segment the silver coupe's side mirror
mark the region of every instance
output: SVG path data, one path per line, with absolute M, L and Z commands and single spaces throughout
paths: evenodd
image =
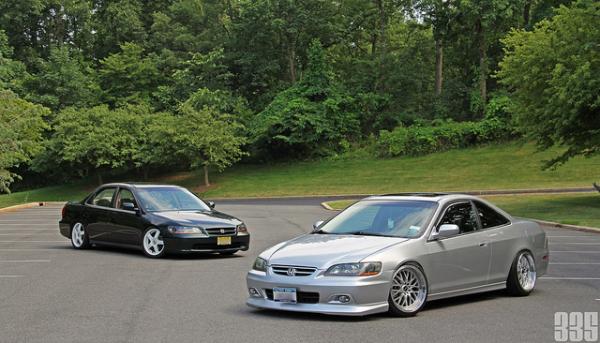
M 324 222 L 325 221 L 320 220 L 318 221 L 316 221 L 313 225 L 313 231 L 317 231 L 319 228 Z
M 431 237 L 433 240 L 437 239 L 451 237 L 459 234 L 460 233 L 460 229 L 458 225 L 452 224 L 444 224 L 439 227 L 437 231 L 434 231 Z

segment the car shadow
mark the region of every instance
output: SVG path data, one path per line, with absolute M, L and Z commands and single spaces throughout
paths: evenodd
M 216 253 L 181 253 L 177 254 L 168 254 L 159 260 L 169 260 L 173 261 L 182 260 L 207 260 L 216 259 L 220 260 L 231 259 L 243 258 L 245 256 L 236 254 L 232 255 L 223 255 Z M 145 256 L 141 250 L 133 249 L 124 247 L 120 247 L 105 245 L 100 245 L 94 244 L 94 246 L 88 250 L 96 251 L 100 251 L 138 257 L 146 259 L 151 259 Z M 65 248 L 74 249 L 69 246 Z
M 247 308 L 244 313 L 272 319 L 315 321 L 324 322 L 322 321 L 337 322 L 363 322 L 399 318 L 390 315 L 385 312 L 361 317 L 332 315 L 303 312 L 282 311 L 263 309 Z M 498 290 L 489 292 L 467 295 L 444 299 L 429 301 L 417 316 L 400 318 L 403 320 L 415 320 L 430 313 L 433 314 L 436 310 L 440 310 L 473 303 L 478 303 L 510 297 L 505 290 Z M 241 307 L 238 312 L 242 312 Z M 540 291 L 536 290 L 536 293 Z

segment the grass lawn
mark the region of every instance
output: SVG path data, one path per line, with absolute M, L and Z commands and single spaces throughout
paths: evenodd
M 208 198 L 310 195 L 360 194 L 386 193 L 416 191 L 462 191 L 500 189 L 568 187 L 590 187 L 593 181 L 600 181 L 600 157 L 590 158 L 576 158 L 555 170 L 541 171 L 542 162 L 556 155 L 557 151 L 536 152 L 532 144 L 507 143 L 488 146 L 448 151 L 419 157 L 407 157 L 388 159 L 379 159 L 367 156 L 350 156 L 326 160 L 267 165 L 239 165 L 221 174 L 212 173 L 211 178 L 214 185 L 208 189 L 200 188 L 202 178 L 199 172 L 176 173 L 152 181 L 179 184 L 201 193 Z M 0 207 L 31 201 L 69 200 L 80 199 L 96 185 L 81 184 L 49 187 L 26 192 L 19 192 L 8 195 L 0 195 Z M 127 177 L 129 181 L 136 177 Z
M 570 194 L 527 195 L 501 196 L 485 196 L 484 198 L 498 206 L 514 216 L 530 218 L 568 224 L 600 228 L 600 194 L 596 193 L 591 193 L 577 194 L 574 193 Z M 343 209 L 357 200 L 341 200 L 337 201 L 328 202 L 328 205 L 335 209 Z

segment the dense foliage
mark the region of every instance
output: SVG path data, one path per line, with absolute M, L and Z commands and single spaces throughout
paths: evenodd
M 575 147 L 564 156 L 597 150 L 597 132 L 583 129 L 581 124 L 599 116 L 590 93 L 597 89 L 597 22 L 591 0 L 580 0 L 573 6 L 570 0 L 263 0 L 69 0 L 0 0 L 0 90 L 9 90 L 11 99 L 42 114 L 44 125 L 32 149 L 20 158 L 3 159 L 4 191 L 17 173 L 48 181 L 93 175 L 137 172 L 146 175 L 158 169 L 197 168 L 221 170 L 244 157 L 256 161 L 311 158 L 338 153 L 366 142 L 376 142 L 384 155 L 421 153 L 489 140 L 486 133 L 476 139 L 464 130 L 487 130 L 489 123 L 513 123 L 512 114 L 518 113 L 518 123 L 542 138 L 544 147 L 556 142 Z M 417 145 L 404 153 L 405 130 L 433 137 L 450 134 L 449 143 Z M 32 114 L 13 106 L 3 120 Z M 494 77 L 506 53 L 501 72 L 502 84 Z M 542 118 L 559 114 L 566 117 L 551 122 Z M 426 129 L 422 122 L 447 123 Z M 533 122 L 545 124 L 544 130 L 533 129 Z M 13 134 L 3 134 L 1 140 L 15 139 Z
M 377 148 L 380 156 L 387 157 L 400 156 L 404 155 L 415 156 L 420 155 L 457 148 L 462 148 L 496 141 L 510 137 L 511 133 L 511 129 L 507 123 L 496 118 L 491 118 L 476 122 L 450 122 L 434 123 L 438 125 L 415 125 L 408 127 L 398 127 L 392 131 L 383 130 L 377 143 Z
M 533 31 L 514 31 L 503 41 L 506 45 L 506 56 L 501 65 L 499 76 L 512 92 L 518 121 L 524 132 L 537 141 L 542 148 L 547 148 L 556 144 L 566 147 L 565 152 L 550 161 L 548 165 L 553 165 L 564 162 L 571 157 L 580 154 L 589 156 L 600 152 L 600 3 L 592 0 L 581 0 L 570 8 L 561 7 L 552 19 L 540 22 Z

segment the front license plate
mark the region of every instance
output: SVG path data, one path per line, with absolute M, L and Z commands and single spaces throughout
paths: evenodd
M 231 245 L 231 237 L 217 237 L 217 245 Z
M 273 300 L 277 302 L 296 303 L 297 301 L 297 292 L 295 288 L 273 288 Z

